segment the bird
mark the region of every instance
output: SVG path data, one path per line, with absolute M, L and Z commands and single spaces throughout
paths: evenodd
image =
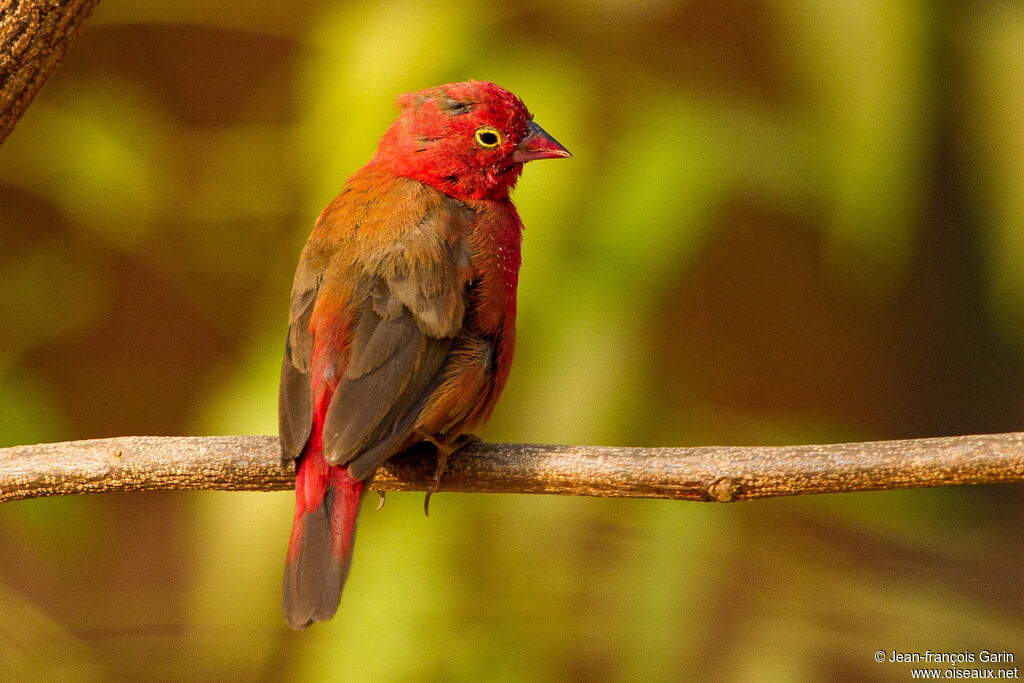
M 437 447 L 437 465 L 424 505 L 438 486 L 449 455 L 475 437 L 470 433 L 487 421 L 507 380 L 515 344 L 516 295 L 521 259 L 522 222 L 509 196 L 527 162 L 573 155 L 538 125 L 520 98 L 492 82 L 473 80 L 436 86 L 397 97 L 398 115 L 383 135 L 370 161 L 348 179 L 339 194 L 322 211 L 300 256 L 293 282 L 279 396 L 279 431 L 284 464 L 295 463 L 295 509 L 283 580 L 283 608 L 286 624 L 297 630 L 335 615 L 350 568 L 358 510 L 378 467 L 387 459 L 425 441 Z

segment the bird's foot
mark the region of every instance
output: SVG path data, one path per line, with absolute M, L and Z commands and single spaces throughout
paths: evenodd
M 424 504 L 425 515 L 429 517 L 429 505 L 431 496 L 438 489 L 441 478 L 446 468 L 449 456 L 456 451 L 471 443 L 479 443 L 482 439 L 472 434 L 463 434 L 450 441 L 445 442 L 433 437 L 427 437 L 425 440 L 433 444 L 437 449 L 437 464 L 433 478 L 427 489 Z

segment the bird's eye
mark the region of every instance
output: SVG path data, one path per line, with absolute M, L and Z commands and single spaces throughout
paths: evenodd
M 501 134 L 495 129 L 487 127 L 483 127 L 475 130 L 475 139 L 478 144 L 485 148 L 493 148 L 501 144 Z

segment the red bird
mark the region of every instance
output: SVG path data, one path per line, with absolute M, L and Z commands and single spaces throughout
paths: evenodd
M 431 492 L 436 486 L 448 456 L 464 442 L 466 433 L 486 422 L 506 382 L 513 354 L 522 223 L 509 197 L 526 161 L 572 155 L 537 124 L 519 98 L 491 82 L 471 81 L 440 86 L 398 97 L 399 116 L 387 131 L 371 161 L 349 179 L 339 195 L 323 210 L 301 255 L 291 294 L 289 329 L 280 384 L 280 434 L 285 462 L 296 460 L 296 505 L 283 586 L 285 620 L 293 629 L 329 619 L 335 614 L 350 565 L 358 507 L 380 463 L 422 440 L 435 444 L 440 457 Z

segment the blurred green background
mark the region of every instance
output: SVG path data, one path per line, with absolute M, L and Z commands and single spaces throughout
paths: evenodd
M 493 80 L 521 95 L 544 127 L 575 153 L 572 160 L 529 165 L 515 197 L 526 225 L 517 356 L 506 392 L 483 436 L 486 440 L 617 445 L 764 445 L 1024 430 L 1024 4 L 1007 1 L 965 3 L 738 0 L 559 2 L 240 2 L 103 0 L 54 78 L 0 149 L 0 446 L 115 435 L 275 433 L 277 382 L 292 271 L 317 213 L 373 151 L 399 93 L 468 78 Z M 393 494 L 382 511 L 365 508 L 351 579 L 337 619 L 297 634 L 286 630 L 279 612 L 280 581 L 293 501 L 290 493 L 142 493 L 17 502 L 0 506 L 0 679 L 295 680 L 908 680 L 907 665 L 874 663 L 875 650 L 1009 650 L 1024 659 L 1024 488 L 1005 486 L 830 496 L 729 505 L 528 496 L 438 494 L 425 520 L 421 494 Z

